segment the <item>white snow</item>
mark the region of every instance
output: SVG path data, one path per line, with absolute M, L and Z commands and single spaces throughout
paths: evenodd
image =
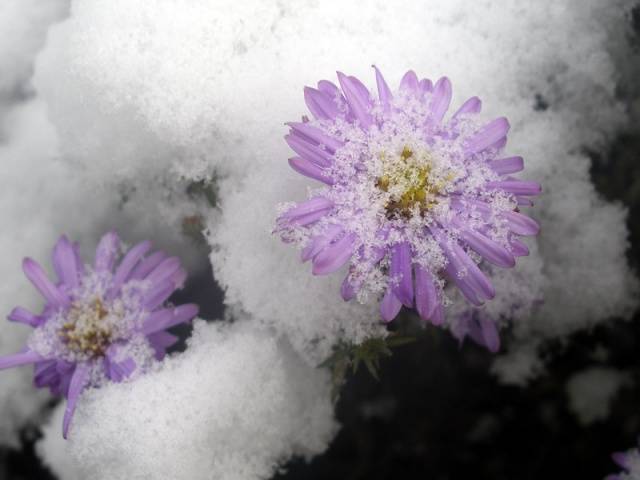
M 615 63 L 629 58 L 624 16 L 634 1 L 564 0 L 544 4 L 514 0 L 358 2 L 304 0 L 273 2 L 217 0 L 73 0 L 69 19 L 54 26 L 36 61 L 32 88 L 28 82 L 34 55 L 43 43 L 46 26 L 65 15 L 65 2 L 12 2 L 9 9 L 0 8 L 0 33 L 13 40 L 0 46 L 0 96 L 3 142 L 0 146 L 0 213 L 4 232 L 0 237 L 0 310 L 8 313 L 15 303 L 36 309 L 37 298 L 20 271 L 20 259 L 27 254 L 46 263 L 51 245 L 62 231 L 81 242 L 87 255 L 105 230 L 116 227 L 129 242 L 149 237 L 198 269 L 205 258 L 179 231 L 185 216 L 206 215 L 214 273 L 226 292 L 225 302 L 235 312 L 244 311 L 253 318 L 241 327 L 202 327 L 186 354 L 169 360 L 157 373 L 134 384 L 108 387 L 83 398 L 66 451 L 79 471 L 130 478 L 165 469 L 178 475 L 210 470 L 230 478 L 263 478 L 293 453 L 311 454 L 323 451 L 333 431 L 324 375 L 300 362 L 315 365 L 326 357 L 337 340 L 358 341 L 382 333 L 375 298 L 368 305 L 346 304 L 339 298 L 340 273 L 320 278 L 299 262 L 298 252 L 272 235 L 277 203 L 302 200 L 312 183 L 288 169 L 285 123 L 306 114 L 301 88 L 342 70 L 374 86 L 373 62 L 395 86 L 407 68 L 434 79 L 445 74 L 453 81 L 453 108 L 472 94 L 482 97 L 486 118 L 507 115 L 512 126 L 507 153 L 525 157 L 525 177 L 543 184 L 543 196 L 528 213 L 542 223 L 542 233 L 530 242 L 531 256 L 495 278 L 498 296 L 489 309 L 494 314 L 513 313 L 515 343 L 499 370 L 503 379 L 520 383 L 544 369 L 535 346 L 616 316 L 628 317 L 637 304 L 638 283 L 626 263 L 627 236 L 624 207 L 604 201 L 592 187 L 585 147 L 600 148 L 630 119 L 615 95 L 618 76 Z M 31 388 L 29 368 L 0 373 L 0 443 L 15 442 L 14 430 L 36 415 L 44 395 Z M 215 177 L 219 191 L 218 210 L 184 193 L 190 181 Z M 27 329 L 3 322 L 0 326 L 0 353 L 11 353 L 21 346 Z M 51 465 L 60 465 L 61 446 L 50 448 L 43 454 Z M 550 104 L 545 111 L 533 110 L 537 94 Z M 144 402 L 146 397 L 157 399 L 156 414 Z M 177 451 L 187 441 L 203 447 Z M 43 445 L 54 441 L 51 428 Z M 34 96 L 21 103 L 21 92 Z M 267 376 L 259 363 L 270 365 Z
M 308 367 L 287 343 L 275 339 L 271 334 L 255 329 L 251 322 L 243 321 L 229 324 L 198 322 L 186 353 L 166 358 L 157 371 L 131 383 L 111 385 L 84 395 L 75 414 L 68 442 L 61 439 L 60 415 L 54 415 L 52 424 L 45 429 L 45 437 L 37 447 L 46 464 L 61 478 L 123 479 L 169 478 L 173 480 L 224 479 L 268 479 L 282 463 L 294 455 L 308 457 L 323 452 L 336 429 L 330 397 L 329 375 L 326 371 Z
M 629 374 L 616 369 L 596 366 L 588 368 L 573 375 L 567 383 L 566 388 L 570 409 L 582 425 L 587 426 L 597 421 L 605 421 L 609 415 L 611 404 L 620 389 L 631 384 L 631 378 Z

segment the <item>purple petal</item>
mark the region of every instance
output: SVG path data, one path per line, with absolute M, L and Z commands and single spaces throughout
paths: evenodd
M 402 307 L 402 303 L 395 295 L 392 288 L 388 288 L 388 289 L 382 300 L 380 304 L 380 313 L 383 320 L 388 323 L 394 319 L 398 314 Z
M 541 194 L 541 187 L 539 183 L 533 181 L 511 180 L 502 180 L 500 181 L 493 181 L 486 184 L 486 188 L 491 188 L 498 189 L 509 192 L 515 195 L 534 196 Z
M 368 89 L 359 79 L 354 76 L 348 76 L 349 80 L 350 80 L 357 91 L 360 97 L 365 100 L 369 107 L 371 106 L 371 94 Z
M 318 90 L 329 97 L 333 99 L 337 98 L 345 101 L 340 90 L 337 85 L 332 82 L 328 80 L 320 80 L 317 85 Z
M 32 327 L 36 327 L 42 324 L 43 318 L 34 314 L 31 312 L 21 307 L 15 307 L 7 317 L 10 321 L 22 323 L 28 325 Z
M 51 388 L 56 388 L 60 383 L 60 374 L 56 368 L 57 360 L 51 360 L 49 361 L 44 361 L 36 363 L 34 367 L 34 383 L 38 388 L 42 388 L 48 386 Z
M 174 308 L 173 315 L 173 319 L 169 323 L 168 328 L 178 325 L 178 324 L 190 322 L 192 319 L 196 317 L 199 311 L 198 305 L 194 304 L 184 304 Z
M 498 174 L 507 174 L 520 172 L 524 169 L 524 165 L 523 158 L 519 156 L 515 156 L 506 158 L 494 160 L 489 162 L 489 166 Z
M 439 303 L 435 284 L 435 280 L 430 272 L 419 264 L 414 265 L 415 283 L 415 297 L 416 309 L 422 320 L 427 321 L 433 316 L 435 310 Z
M 83 390 L 84 389 L 88 379 L 89 368 L 88 364 L 78 364 L 72 376 L 67 395 L 67 402 L 64 414 L 63 423 L 63 436 L 66 440 L 69 428 L 78 399 Z
M 193 304 L 185 304 L 172 309 L 165 309 L 154 312 L 148 317 L 144 324 L 143 331 L 146 336 L 161 330 L 165 330 L 179 324 L 191 321 L 198 313 L 199 309 L 197 305 Z
M 23 261 L 23 270 L 26 276 L 36 288 L 50 304 L 57 306 L 67 306 L 70 301 L 68 296 L 62 292 L 47 278 L 46 274 L 40 265 L 30 258 L 25 258 Z
M 85 269 L 83 261 L 80 254 L 80 247 L 78 242 L 73 242 L 72 246 L 74 254 L 76 259 L 75 261 L 77 272 L 79 277 L 83 277 Z
M 285 124 L 290 127 L 295 134 L 303 138 L 307 138 L 319 145 L 322 145 L 334 152 L 345 145 L 343 142 L 324 133 L 322 130 L 307 123 L 295 122 L 290 122 Z
M 126 379 L 129 378 L 136 368 L 136 364 L 134 360 L 129 356 L 128 358 L 118 363 L 111 362 L 107 371 L 110 379 L 115 382 L 121 382 Z
M 311 223 L 308 219 L 312 216 L 319 214 L 318 219 L 325 215 L 333 206 L 333 202 L 325 197 L 318 196 L 302 202 L 284 213 L 278 220 L 294 222 L 301 225 Z
M 184 285 L 184 283 L 189 275 L 187 273 L 182 267 L 175 272 L 171 275 L 170 279 L 173 283 L 176 289 L 181 289 Z
M 616 464 L 622 468 L 626 470 L 629 470 L 630 466 L 628 461 L 628 457 L 626 453 L 624 452 L 615 452 L 611 454 L 611 457 Z
M 76 264 L 77 258 L 73 246 L 69 241 L 66 236 L 62 235 L 54 247 L 52 259 L 55 271 L 59 279 L 63 284 L 71 289 L 75 288 L 78 284 L 79 279 L 78 274 L 78 267 Z
M 341 295 L 344 300 L 348 301 L 355 297 L 362 286 L 365 279 L 361 276 L 353 279 L 354 268 L 351 267 L 341 286 Z M 386 250 L 380 247 L 373 247 L 371 252 L 366 260 L 367 272 L 379 263 L 383 259 L 386 254 Z M 358 255 L 359 255 L 360 259 L 365 259 L 364 248 L 360 247 Z
M 358 80 L 353 77 L 348 77 L 341 72 L 337 72 L 338 79 L 345 96 L 346 100 L 349 105 L 352 112 L 359 121 L 362 128 L 367 129 L 372 123 L 372 118 L 369 112 L 370 107 L 369 92 Z
M 289 220 L 290 223 L 294 223 L 300 226 L 305 226 L 316 222 L 328 214 L 330 209 L 324 209 L 302 215 L 296 217 L 296 218 Z
M 516 212 L 504 212 L 502 214 L 507 221 L 512 232 L 519 235 L 528 236 L 538 235 L 540 229 L 539 225 L 534 220 L 527 216 Z
M 483 315 L 479 318 L 479 322 L 481 334 L 483 341 L 483 345 L 485 345 L 490 352 L 495 353 L 499 350 L 500 346 L 500 339 L 496 325 L 494 321 L 488 318 Z
M 516 197 L 517 205 L 520 206 L 525 206 L 530 207 L 534 206 L 534 205 L 533 201 L 528 198 L 519 196 Z
M 508 241 L 511 245 L 513 255 L 517 257 L 524 256 L 529 256 L 529 250 L 527 246 L 523 242 L 516 238 L 512 238 Z
M 129 276 L 129 280 L 141 280 L 145 278 L 149 273 L 155 269 L 157 265 L 161 263 L 167 256 L 164 252 L 160 251 L 156 251 L 147 257 L 138 264 L 133 271 Z
M 109 232 L 102 237 L 96 249 L 96 254 L 94 263 L 96 271 L 100 272 L 107 271 L 112 271 L 115 261 L 120 249 L 120 240 L 118 236 L 115 232 Z
M 297 172 L 305 176 L 324 183 L 328 185 L 333 185 L 335 181 L 326 174 L 326 170 L 313 163 L 306 159 L 299 157 L 294 157 L 289 159 L 289 165 Z
M 304 158 L 321 167 L 330 167 L 333 161 L 333 157 L 330 152 L 312 144 L 297 135 L 289 134 L 284 137 L 289 146 L 299 155 Z
M 0 370 L 38 362 L 44 359 L 38 353 L 29 350 L 24 352 L 19 353 L 0 357 Z
M 466 229 L 461 232 L 461 237 L 471 248 L 488 261 L 500 267 L 507 268 L 513 267 L 515 264 L 515 259 L 511 253 L 504 247 L 478 232 L 471 229 Z
M 339 109 L 333 97 L 329 97 L 324 93 L 318 90 L 308 87 L 304 87 L 304 98 L 309 111 L 313 114 L 315 118 L 331 120 L 336 118 L 340 113 Z
M 400 85 L 400 90 L 411 91 L 409 92 L 417 93 L 419 88 L 419 82 L 417 76 L 413 70 L 408 70 L 404 75 L 401 80 Z
M 479 98 L 474 96 L 466 100 L 457 111 L 453 114 L 452 119 L 456 119 L 458 116 L 468 114 L 476 114 L 481 111 L 482 103 Z
M 392 287 L 395 295 L 404 305 L 410 308 L 413 307 L 413 284 L 411 264 L 411 249 L 407 242 L 396 244 L 392 246 L 391 253 L 391 259 L 390 274 L 391 278 L 399 282 Z
M 116 270 L 108 296 L 112 297 L 117 294 L 121 286 L 128 280 L 131 273 L 140 260 L 151 248 L 151 241 L 143 241 L 129 250 Z
M 148 274 L 145 280 L 151 284 L 155 284 L 163 282 L 168 279 L 171 279 L 173 275 L 181 269 L 180 260 L 176 257 L 169 257 L 162 261 L 152 272 Z
M 465 274 L 465 267 L 462 263 L 462 261 L 455 253 L 450 245 L 451 241 L 442 234 L 434 230 L 434 235 L 441 247 L 448 261 L 445 268 L 445 272 L 449 278 L 459 289 L 468 301 L 474 305 L 478 306 L 482 305 L 482 301 L 477 294 L 476 289 L 468 273 Z
M 148 310 L 153 310 L 165 302 L 177 288 L 172 280 L 165 280 L 165 281 L 157 284 L 147 292 L 143 300 L 144 307 Z
M 483 127 L 470 138 L 466 144 L 466 152 L 470 154 L 480 152 L 500 141 L 505 137 L 509 130 L 510 126 L 508 120 L 503 116 L 492 121 Z
M 373 67 L 375 71 L 376 77 L 376 81 L 378 92 L 379 99 L 383 107 L 384 111 L 390 111 L 391 101 L 393 96 L 384 78 L 378 68 L 374 65 Z
M 350 275 L 347 275 L 342 282 L 340 292 L 342 297 L 344 301 L 349 301 L 354 298 L 355 298 L 359 289 L 359 285 L 353 283 L 350 279 Z
M 457 242 L 448 238 L 439 230 L 432 228 L 433 235 L 438 241 L 448 261 L 445 271 L 450 278 L 458 287 L 465 297 L 473 304 L 477 306 L 481 305 L 483 299 L 492 299 L 495 295 L 495 291 L 490 281 L 461 247 Z
M 452 88 L 450 80 L 446 77 L 441 77 L 436 83 L 434 88 L 431 106 L 431 117 L 434 123 L 440 123 L 449 107 L 452 95 Z
M 301 260 L 305 262 L 311 259 L 330 244 L 343 232 L 343 227 L 333 224 L 327 228 L 323 234 L 315 237 L 303 249 L 301 253 Z
M 121 382 L 130 377 L 135 370 L 137 365 L 133 358 L 128 357 L 120 361 L 116 361 L 118 354 L 118 349 L 116 345 L 112 345 L 108 350 L 103 360 L 103 364 L 107 377 L 111 380 L 118 383 Z
M 461 262 L 467 272 L 467 276 L 471 282 L 477 293 L 486 299 L 491 299 L 495 297 L 495 290 L 489 279 L 487 277 L 479 268 L 476 264 L 460 246 L 456 241 L 451 247 L 455 255 Z
M 458 273 L 462 270 L 461 269 L 458 262 L 457 265 L 453 259 L 449 259 L 449 262 L 445 268 L 445 272 L 450 280 L 455 284 L 467 300 L 474 305 L 481 306 L 483 303 L 477 295 L 468 278 Z
M 151 346 L 155 351 L 155 356 L 157 360 L 161 360 L 165 356 L 166 349 L 170 347 L 178 341 L 178 337 L 165 331 L 160 331 L 147 336 L 148 340 Z
M 148 335 L 157 331 L 165 330 L 164 325 L 170 322 L 173 317 L 173 308 L 162 308 L 164 309 L 157 310 L 149 314 L 149 315 L 144 322 L 141 332 Z
M 441 303 L 437 301 L 437 304 L 431 317 L 430 320 L 433 325 L 438 326 L 442 325 L 444 322 L 444 309 Z
M 425 79 L 420 80 L 419 85 L 420 90 L 424 93 L 432 92 L 433 88 L 433 84 L 430 79 L 425 78 Z
M 343 236 L 340 240 L 330 245 L 314 257 L 312 271 L 313 275 L 325 275 L 333 272 L 339 269 L 349 260 L 353 253 L 353 249 L 356 237 L 356 235 L 352 233 Z
M 64 361 L 56 361 L 56 368 L 60 376 L 60 380 L 58 386 L 51 386 L 51 391 L 54 395 L 58 396 L 62 396 L 67 395 L 74 371 L 76 365 L 72 363 Z

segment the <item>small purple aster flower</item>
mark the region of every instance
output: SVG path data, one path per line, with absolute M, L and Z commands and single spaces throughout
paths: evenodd
M 377 98 L 356 78 L 337 72 L 340 87 L 326 80 L 319 81 L 318 88 L 305 87 L 304 98 L 314 118 L 288 124 L 291 132 L 284 138 L 297 155 L 289 160 L 292 169 L 325 185 L 310 191 L 309 200 L 282 206 L 276 229 L 285 241 L 297 243 L 302 249 L 302 261 L 311 261 L 314 275 L 330 274 L 348 264 L 348 273 L 340 289 L 344 300 L 357 299 L 364 302 L 370 296 L 381 297 L 380 312 L 384 321 L 393 321 L 403 305 L 416 309 L 422 319 L 440 326 L 444 321 L 443 307 L 449 303 L 444 287 L 451 282 L 473 306 L 480 306 L 495 295 L 494 287 L 483 269 L 485 262 L 504 268 L 514 267 L 516 257 L 529 254 L 527 247 L 517 237 L 538 234 L 537 222 L 519 212 L 519 207 L 533 205 L 529 198 L 541 192 L 539 183 L 517 179 L 511 175 L 523 169 L 523 158 L 516 156 L 502 156 L 510 125 L 505 117 L 482 123 L 476 118 L 482 104 L 477 97 L 470 98 L 449 118 L 445 119 L 452 95 L 451 83 L 445 76 L 434 84 L 410 71 L 404 75 L 397 91 L 392 92 L 376 67 Z M 485 320 L 472 319 L 469 328 L 476 337 L 487 337 L 485 343 L 495 345 L 494 332 Z
M 148 370 L 156 360 L 162 359 L 168 349 L 178 338 L 165 330 L 171 327 L 191 320 L 198 314 L 198 306 L 191 304 L 177 306 L 163 305 L 174 291 L 182 286 L 186 278 L 186 273 L 177 257 L 170 257 L 160 251 L 148 254 L 152 244 L 146 240 L 134 246 L 117 262 L 124 249 L 117 235 L 112 232 L 103 236 L 97 248 L 94 266 L 82 264 L 77 243 L 72 244 L 65 236 L 61 237 L 53 249 L 53 266 L 58 279 L 57 284 L 51 281 L 41 266 L 29 257 L 23 260 L 24 273 L 46 300 L 42 314 L 36 315 L 21 307 L 16 307 L 9 315 L 8 319 L 34 327 L 25 349 L 20 353 L 0 358 L 0 369 L 34 363 L 34 382 L 37 387 L 49 387 L 53 395 L 63 395 L 68 399 L 63 422 L 63 437 L 67 437 L 70 422 L 79 396 L 85 388 L 97 387 L 109 381 L 116 382 L 132 379 Z

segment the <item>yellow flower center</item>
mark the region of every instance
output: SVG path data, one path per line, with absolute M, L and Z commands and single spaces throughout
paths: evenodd
M 384 152 L 380 155 L 383 163 L 383 172 L 376 182 L 376 186 L 381 190 L 390 194 L 386 207 L 388 217 L 399 215 L 410 217 L 416 209 L 421 213 L 427 212 L 437 204 L 438 195 L 455 176 L 449 173 L 445 179 L 433 173 L 434 163 L 433 158 L 429 152 L 414 153 L 409 147 L 405 146 L 399 155 L 389 158 Z
M 70 350 L 76 353 L 96 357 L 103 356 L 112 339 L 112 329 L 109 321 L 108 323 L 109 312 L 104 306 L 101 299 L 97 299 L 89 305 L 73 304 L 68 313 L 67 317 L 67 321 L 63 324 L 58 333 L 62 340 Z

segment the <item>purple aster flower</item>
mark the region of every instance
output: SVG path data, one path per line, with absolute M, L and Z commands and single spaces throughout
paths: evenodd
M 478 118 L 482 102 L 476 97 L 469 98 L 452 115 L 445 119 L 452 95 L 451 83 L 445 76 L 433 84 L 429 79 L 419 79 L 412 70 L 405 74 L 397 90 L 392 91 L 376 67 L 377 97 L 356 78 L 337 72 L 340 87 L 326 80 L 319 81 L 317 88 L 305 87 L 304 98 L 314 118 L 288 124 L 291 132 L 284 138 L 297 155 L 289 160 L 291 167 L 301 174 L 320 182 L 320 187 L 311 190 L 308 201 L 281 206 L 276 228 L 285 242 L 294 242 L 302 248 L 302 261 L 311 261 L 313 275 L 327 275 L 348 265 L 348 272 L 340 290 L 344 300 L 357 299 L 364 302 L 370 296 L 381 298 L 380 312 L 384 321 L 393 321 L 403 305 L 415 309 L 423 320 L 439 325 L 444 323 L 444 306 L 450 302 L 444 287 L 453 283 L 471 305 L 480 306 L 496 295 L 485 266 L 514 267 L 517 257 L 529 254 L 527 247 L 518 237 L 538 234 L 539 225 L 519 211 L 519 207 L 532 205 L 530 198 L 541 192 L 539 183 L 517 179 L 512 175 L 524 169 L 522 157 L 503 155 L 510 123 L 504 117 L 483 124 Z M 474 316 L 463 329 L 487 345 L 496 346 L 496 333 L 486 319 Z
M 162 358 L 168 349 L 178 338 L 165 330 L 171 327 L 189 321 L 198 313 L 198 307 L 192 303 L 179 306 L 163 305 L 174 291 L 182 286 L 186 278 L 186 273 L 177 257 L 169 257 L 160 250 L 150 254 L 151 244 L 148 240 L 138 244 L 125 253 L 118 236 L 112 232 L 103 236 L 97 248 L 94 265 L 83 264 L 77 243 L 72 243 L 63 235 L 53 249 L 53 266 L 59 281 L 53 283 L 40 265 L 30 258 L 25 258 L 23 262 L 24 273 L 46 300 L 41 314 L 36 315 L 21 307 L 16 307 L 9 315 L 8 319 L 34 327 L 23 352 L 0 358 L 0 369 L 34 363 L 34 382 L 37 387 L 48 387 L 53 395 L 64 395 L 68 399 L 63 422 L 63 437 L 67 437 L 70 422 L 79 396 L 85 388 L 98 387 L 108 381 L 119 382 L 132 379 L 149 369 L 154 361 Z

